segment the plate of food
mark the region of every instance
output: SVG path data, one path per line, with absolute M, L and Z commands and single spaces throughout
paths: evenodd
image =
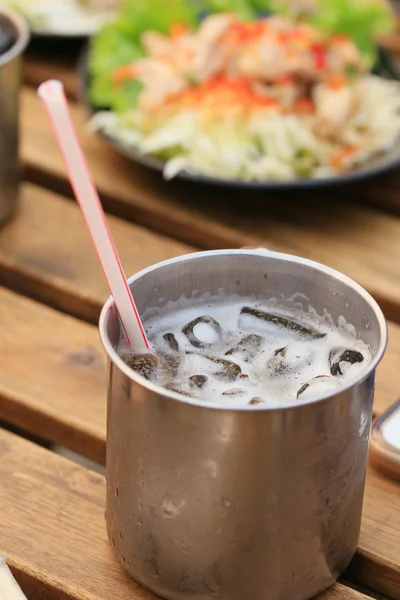
M 0 0 L 0 4 L 7 5 L 22 13 L 29 23 L 33 35 L 38 37 L 65 38 L 85 38 L 97 32 L 103 25 L 116 16 L 117 10 L 122 4 L 121 0 Z
M 94 36 L 81 62 L 81 75 L 84 100 L 91 112 L 90 126 L 121 153 L 140 163 L 163 172 L 165 179 L 177 177 L 215 184 L 269 188 L 315 187 L 354 181 L 386 171 L 400 163 L 400 82 L 394 78 L 398 74 L 388 56 L 380 52 L 374 41 L 375 37 L 390 28 L 392 15 L 387 5 L 376 0 L 310 0 L 301 2 L 265 0 L 150 0 L 145 3 L 128 0 L 115 19 Z

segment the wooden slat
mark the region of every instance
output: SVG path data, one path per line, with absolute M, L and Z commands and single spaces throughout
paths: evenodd
M 350 581 L 343 576 L 340 580 L 341 582 L 358 591 L 372 597 L 375 600 L 392 600 L 387 596 L 379 592 L 373 591 L 371 589 L 364 586 L 356 583 L 354 581 Z
M 363 185 L 360 189 L 360 196 L 364 202 L 378 209 L 383 208 L 387 211 L 398 217 L 400 216 L 400 197 L 399 193 L 400 177 L 400 169 L 395 169 L 389 173 L 376 178 Z
M 156 600 L 154 596 L 142 588 L 126 575 L 111 555 L 106 537 L 104 518 L 104 502 L 105 486 L 103 477 L 85 469 L 19 438 L 0 430 L 0 479 L 8 484 L 0 486 L 0 552 L 7 556 L 16 577 L 30 600 L 115 600 Z M 318 600 L 368 600 L 367 596 L 337 583 Z
M 81 214 L 76 204 L 36 186 L 26 184 L 22 187 L 19 214 L 2 228 L 0 238 L 0 282 L 6 285 L 71 314 L 97 324 L 100 309 L 109 292 Z M 155 262 L 193 251 L 193 248 L 111 216 L 108 221 L 126 273 L 130 275 Z
M 2 325 L 0 340 L 0 419 L 52 442 L 56 442 L 101 463 L 105 463 L 106 393 L 105 357 L 101 347 L 96 327 L 89 325 L 11 292 L 0 287 L 0 321 Z
M 330 201 L 320 194 L 311 198 L 294 195 L 291 199 L 276 195 L 242 193 L 175 182 L 167 184 L 157 174 L 134 165 L 107 148 L 98 137 L 82 134 L 85 118 L 82 108 L 72 106 L 73 117 L 81 132 L 81 137 L 91 171 L 108 210 L 189 243 L 206 248 L 262 244 L 275 249 L 303 255 L 328 264 L 352 276 L 371 291 L 381 303 L 390 319 L 400 321 L 400 264 L 399 257 L 400 219 L 351 204 L 345 199 Z M 70 193 L 62 163 L 54 142 L 46 115 L 32 90 L 25 88 L 24 95 L 22 152 L 27 168 L 28 178 L 66 193 Z
M 25 58 L 23 72 L 23 78 L 26 83 L 34 88 L 36 88 L 44 81 L 50 78 L 57 78 L 63 83 L 67 96 L 74 99 L 78 98 L 78 80 L 75 65 L 77 58 L 77 49 L 73 47 L 73 52 L 71 56 L 60 55 L 60 51 L 54 53 L 54 48 L 50 48 L 50 52 L 29 52 Z
M 376 390 L 374 406 L 374 413 L 379 415 L 383 413 L 386 409 L 394 403 L 400 395 L 400 373 L 398 376 L 400 360 L 400 326 L 389 323 L 389 341 L 387 350 L 380 365 L 377 370 L 376 386 Z
M 395 600 L 400 600 L 400 487 L 399 482 L 390 479 L 370 468 L 368 473 L 364 503 L 363 520 L 359 551 L 348 573 L 352 579 L 388 595 Z
M 113 191 L 102 176 L 101 185 L 106 202 L 113 211 L 131 218 L 136 218 L 157 230 L 171 232 L 179 239 L 192 240 L 204 247 L 212 246 L 210 239 L 220 240 L 214 245 L 238 245 L 255 241 L 271 241 L 270 246 L 280 242 L 279 237 L 283 235 L 283 247 L 273 246 L 279 249 L 286 249 L 287 240 L 284 236 L 300 235 L 301 243 L 307 245 L 307 235 L 310 243 L 323 244 L 323 236 L 315 235 L 318 221 L 321 227 L 321 217 L 327 216 L 329 249 L 318 248 L 318 253 L 332 257 L 332 251 L 351 252 L 353 244 L 344 244 L 343 249 L 330 238 L 329 233 L 336 236 L 340 230 L 338 226 L 338 216 L 334 210 L 334 205 L 329 202 L 321 207 L 315 206 L 315 198 L 301 207 L 300 211 L 293 205 L 289 207 L 290 215 L 286 213 L 286 207 L 271 210 L 273 215 L 268 219 L 264 218 L 258 227 L 250 223 L 247 214 L 244 220 L 244 229 L 240 231 L 237 213 L 232 219 L 229 213 L 229 201 L 243 201 L 243 196 L 233 194 L 231 198 L 223 193 L 221 209 L 217 209 L 215 204 L 216 192 L 212 191 L 209 198 L 204 201 L 204 207 L 199 211 L 189 196 L 201 189 L 188 186 L 175 185 L 169 186 L 170 196 L 166 198 L 167 206 L 161 207 L 164 201 L 164 190 L 161 195 L 157 192 L 163 184 L 147 172 L 137 169 L 138 177 L 143 187 L 134 187 L 133 204 L 128 196 L 129 178 L 125 171 L 130 170 L 135 176 L 136 170 L 124 161 L 118 161 L 124 164 L 124 174 L 126 185 L 126 195 L 119 196 L 119 187 Z M 372 472 L 368 480 L 360 552 L 350 572 L 354 579 L 389 594 L 394 598 L 399 598 L 399 560 L 395 558 L 400 555 L 398 544 L 400 527 L 397 515 L 398 498 L 396 484 L 389 484 L 387 480 Z M 377 249 L 382 260 L 383 244 L 375 246 L 377 238 L 373 229 L 372 211 L 361 211 L 347 206 L 340 217 L 345 223 L 343 234 L 349 236 L 356 234 L 357 241 L 359 232 L 353 229 L 360 214 L 362 223 L 372 235 L 372 252 L 364 254 L 366 261 L 372 260 Z M 392 401 L 399 388 L 393 376 L 398 364 L 398 358 L 389 345 L 389 351 L 378 377 L 378 398 L 382 397 L 379 390 L 383 389 L 388 401 Z M 67 191 L 61 168 L 53 169 L 54 157 L 53 162 L 48 163 L 52 167 L 41 171 L 38 163 L 28 161 L 30 177 L 38 181 L 42 181 L 63 191 Z M 385 286 L 382 299 L 389 314 L 397 314 L 397 303 L 393 302 L 394 294 L 388 296 Z M 263 211 L 263 198 L 252 196 L 254 204 L 251 209 L 251 217 L 255 222 Z M 17 385 L 16 396 L 12 398 L 13 383 L 6 391 L 8 395 L 5 406 L 10 406 L 10 397 L 15 406 L 23 395 Z M 364 270 L 364 274 L 371 278 L 376 277 L 381 265 L 378 261 L 375 265 L 373 260 L 373 268 Z M 28 568 L 23 571 L 25 581 L 34 582 L 38 577 L 32 577 L 32 570 Z M 308 209 L 313 214 L 310 225 L 300 212 Z M 358 253 L 350 262 L 352 267 L 357 268 L 357 261 L 362 261 L 362 254 Z M 376 201 L 376 184 L 372 184 L 370 188 L 371 202 Z M 266 237 L 259 231 L 266 226 L 273 228 L 273 233 Z M 386 195 L 395 205 L 391 183 L 386 190 Z M 217 211 L 217 219 L 223 217 L 226 221 L 220 229 L 213 213 Z M 385 225 L 380 215 L 378 221 L 380 235 L 385 230 Z M 33 268 L 34 278 L 42 275 L 42 266 Z M 397 230 L 390 227 L 387 230 L 387 237 L 397 234 Z M 398 272 L 391 267 L 391 277 L 398 280 Z M 18 270 L 18 259 L 11 267 L 9 273 Z M 336 587 L 336 597 L 344 598 L 343 591 Z M 58 590 L 57 597 L 71 597 L 70 593 L 66 595 Z M 106 168 L 107 158 L 100 161 L 101 168 Z M 239 239 L 244 240 L 226 244 L 224 240 Z M 2 409 L 3 395 L 0 387 L 0 412 Z M 102 151 L 103 157 L 106 153 L 111 163 L 111 154 L 106 150 Z M 391 341 L 395 340 L 397 349 L 399 345 L 391 330 Z M 86 425 L 92 421 L 87 416 L 83 419 Z M 70 428 L 71 434 L 76 428 L 75 421 Z M 64 274 L 64 280 L 69 284 L 70 277 Z M 286 218 L 289 222 L 289 228 L 282 223 Z M 50 591 L 51 586 L 45 584 L 43 589 Z M 178 201 L 171 197 L 171 193 L 176 193 Z M 182 204 L 188 207 L 186 212 L 182 212 Z M 182 224 L 187 226 L 185 231 L 179 230 Z M 74 320 L 70 318 L 68 327 L 72 327 Z M 103 439 L 100 443 L 104 443 L 104 433 L 96 440 Z M 369 245 L 367 239 L 362 237 L 365 246 Z M 150 211 L 145 205 L 149 199 Z M 83 359 L 90 362 L 93 358 L 91 353 L 89 359 Z M 120 174 L 117 167 L 113 174 Z M 395 251 L 397 246 L 388 244 Z M 322 218 L 322 230 L 326 224 Z M 49 287 L 54 286 L 55 277 Z M 46 330 L 42 320 L 42 331 Z M 41 581 L 49 579 L 45 575 Z M 318 260 L 324 259 L 311 255 Z M 40 599 L 44 598 L 41 590 Z M 184 214 L 177 215 L 178 210 Z M 27 394 L 29 401 L 33 398 Z M 0 258 L 0 274 L 2 268 Z M 42 364 L 46 365 L 46 357 Z M 97 437 L 91 433 L 92 439 Z M 296 239 L 295 247 L 299 246 Z M 349 227 L 349 217 L 352 222 Z M 11 243 L 12 248 L 18 248 Z M 46 275 L 42 281 L 47 281 Z M 72 376 L 75 380 L 75 371 Z M 57 373 L 62 373 L 60 368 Z M 15 381 L 19 379 L 17 374 Z M 40 370 L 38 380 L 40 381 Z
M 0 288 L 0 320 L 3 324 L 0 342 L 0 418 L 42 437 L 50 441 L 54 441 L 97 461 L 105 462 L 105 424 L 106 412 L 104 355 L 98 339 L 96 328 L 13 293 Z M 361 553 L 351 574 L 359 582 L 389 594 L 397 600 L 396 589 L 400 590 L 400 516 L 398 509 L 400 487 L 371 471 L 367 482 L 365 507 L 361 541 Z M 392 378 L 392 395 L 399 384 Z M 394 325 L 393 330 L 399 339 L 400 327 Z M 377 398 L 380 403 L 380 388 L 378 380 Z M 385 578 L 379 575 L 384 565 Z

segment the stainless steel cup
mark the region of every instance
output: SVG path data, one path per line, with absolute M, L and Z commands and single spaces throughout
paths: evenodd
M 17 205 L 18 192 L 20 179 L 20 167 L 18 155 L 19 145 L 19 99 L 21 72 L 21 56 L 29 40 L 29 28 L 22 18 L 5 8 L 0 8 L 0 28 L 11 31 L 16 40 L 9 50 L 4 53 L 0 54 L 0 223 L 4 222 L 11 214 Z
M 148 382 L 127 367 L 114 350 L 120 334 L 114 306 L 109 298 L 100 317 L 100 335 L 109 360 L 106 521 L 110 543 L 120 562 L 136 580 L 159 595 L 168 599 L 273 600 L 299 600 L 313 597 L 333 583 L 350 562 L 358 542 L 374 390 L 375 369 L 385 350 L 387 336 L 384 316 L 373 298 L 355 282 L 328 267 L 294 256 L 259 250 L 227 250 L 192 254 L 158 264 L 133 276 L 129 283 L 141 314 L 148 308 L 202 292 L 253 295 L 263 299 L 278 297 L 283 306 L 301 303 L 306 310 L 311 304 L 321 315 L 326 310 L 336 322 L 341 316 L 354 326 L 359 336 L 372 347 L 373 361 L 360 378 L 338 392 L 314 401 L 294 401 L 281 407 L 221 408 L 183 397 Z

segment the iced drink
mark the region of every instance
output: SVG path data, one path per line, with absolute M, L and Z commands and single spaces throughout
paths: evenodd
M 121 350 L 121 356 L 130 367 L 147 379 L 167 389 L 186 396 L 223 405 L 277 405 L 297 399 L 304 400 L 326 395 L 332 391 L 336 392 L 368 366 L 371 360 L 370 347 L 355 336 L 354 329 L 342 319 L 336 326 L 326 315 L 323 319 L 314 312 L 289 311 L 272 302 L 260 302 L 250 298 L 193 301 L 188 300 L 170 304 L 145 321 L 145 327 L 150 341 L 156 352 L 152 355 L 136 354 Z

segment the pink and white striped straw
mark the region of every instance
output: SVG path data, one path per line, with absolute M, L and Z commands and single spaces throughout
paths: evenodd
M 89 173 L 70 115 L 62 83 L 56 80 L 50 80 L 41 84 L 38 89 L 38 94 L 44 103 L 49 116 L 54 133 L 67 170 L 69 179 L 82 212 L 94 245 L 111 293 L 114 299 L 126 337 L 128 345 L 138 351 L 150 351 L 150 346 L 124 273 L 107 224 L 100 200 Z

